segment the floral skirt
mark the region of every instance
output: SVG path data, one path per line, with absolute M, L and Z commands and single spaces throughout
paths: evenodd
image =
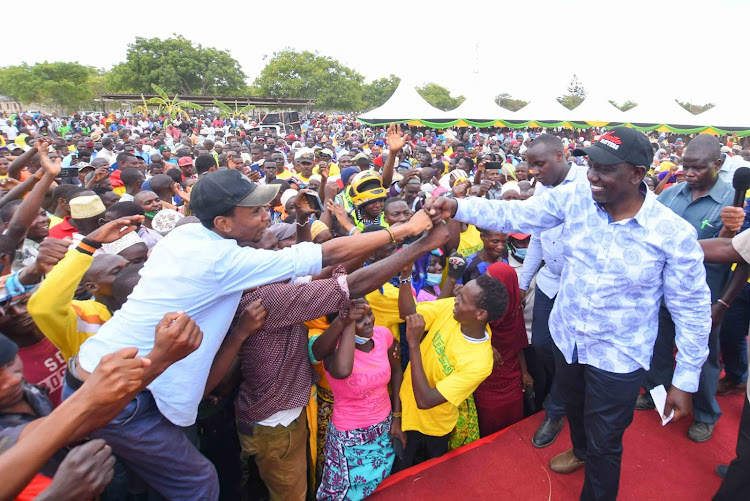
M 317 438 L 317 444 L 316 477 L 316 481 L 315 485 L 317 489 L 321 482 L 324 467 L 325 449 L 327 430 L 331 419 L 333 406 L 333 395 L 331 391 L 325 388 L 319 386 L 317 389 L 317 428 L 316 432 Z
M 347 431 L 339 431 L 331 421 L 328 430 L 325 451 L 325 461 L 322 482 L 317 492 L 317 499 L 338 501 L 349 500 L 360 500 L 370 495 L 390 473 L 395 458 L 390 439 L 391 416 L 384 421 L 370 427 Z

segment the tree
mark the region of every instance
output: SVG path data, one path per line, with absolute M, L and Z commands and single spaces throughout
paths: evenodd
M 334 59 L 308 51 L 297 52 L 289 47 L 274 54 L 255 81 L 255 85 L 263 96 L 282 98 L 315 99 L 317 109 L 344 111 L 357 110 L 361 109 L 363 76 Z
M 245 86 L 245 76 L 238 62 L 226 51 L 194 44 L 176 33 L 172 38 L 162 39 L 136 37 L 135 43 L 129 44 L 125 61 L 114 66 L 108 77 L 108 84 L 121 92 L 150 93 L 152 82 L 169 93 L 195 94 L 206 95 L 231 93 Z
M 388 77 L 373 81 L 369 84 L 365 84 L 362 89 L 362 93 L 363 109 L 370 110 L 378 107 L 384 104 L 393 94 L 400 83 L 401 79 L 392 74 Z
M 448 89 L 438 84 L 431 82 L 417 88 L 417 92 L 430 104 L 435 107 L 444 111 L 452 110 L 456 108 L 465 100 L 465 96 L 452 97 Z
M 571 110 L 581 104 L 586 97 L 587 91 L 575 73 L 572 77 L 567 89 L 568 94 L 558 97 L 557 99 L 559 103 Z
M 240 108 L 238 103 L 236 100 L 234 104 L 234 109 L 223 103 L 217 100 L 214 100 L 213 103 L 215 107 L 219 109 L 221 118 L 233 118 L 244 115 L 256 107 L 253 105 L 247 105 Z
M 622 105 L 619 104 L 613 100 L 609 100 L 610 105 L 611 104 L 620 110 L 624 112 L 629 110 L 637 106 L 638 104 L 639 103 L 629 100 L 625 101 Z
M 528 104 L 528 102 L 523 100 L 518 99 L 514 99 L 510 94 L 506 93 L 501 93 L 495 97 L 495 102 L 500 106 L 506 109 L 514 112 L 519 110 Z
M 676 99 L 674 100 L 685 109 L 693 114 L 698 114 L 708 110 L 716 106 L 712 103 L 708 103 L 700 105 L 699 104 L 695 104 L 688 102 L 682 102 Z
M 168 95 L 161 87 L 152 83 L 152 88 L 159 96 L 151 98 L 146 102 L 149 104 L 156 104 L 158 107 L 158 113 L 166 115 L 164 123 L 165 127 L 169 122 L 181 117 L 186 119 L 190 119 L 185 109 L 201 110 L 202 106 L 189 102 L 179 100 L 179 96 L 175 94 L 171 99 Z
M 79 109 L 82 105 L 91 103 L 94 98 L 94 87 L 98 80 L 99 74 L 95 68 L 82 65 L 76 62 L 45 62 L 32 65 L 24 63 L 19 66 L 11 66 L 0 69 L 0 93 L 7 95 L 22 103 L 36 103 L 53 107 L 56 111 L 60 112 Z

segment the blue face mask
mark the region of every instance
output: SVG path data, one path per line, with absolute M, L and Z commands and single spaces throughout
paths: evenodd
M 355 334 L 355 344 L 359 345 L 363 345 L 370 341 L 371 338 L 363 337 L 359 336 Z
M 426 275 L 425 284 L 431 286 L 435 286 L 440 284 L 442 280 L 442 274 L 440 273 L 429 273 L 429 271 Z
M 518 258 L 520 260 L 525 260 L 527 253 L 528 248 L 516 248 L 513 253 L 514 257 Z

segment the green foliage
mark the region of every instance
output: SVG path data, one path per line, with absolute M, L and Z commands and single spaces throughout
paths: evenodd
M 674 100 L 685 109 L 693 114 L 698 114 L 708 110 L 716 106 L 712 103 L 708 103 L 700 105 L 699 104 L 695 104 L 688 102 L 682 102 L 676 99 Z
M 186 101 L 180 101 L 179 96 L 175 94 L 171 99 L 165 91 L 165 90 L 153 83 L 152 88 L 159 95 L 146 101 L 147 104 L 153 104 L 157 105 L 159 114 L 166 115 L 165 126 L 170 122 L 178 118 L 190 119 L 185 109 L 201 110 L 203 106 Z
M 315 99 L 317 109 L 347 111 L 360 109 L 362 104 L 362 92 L 363 76 L 334 59 L 308 51 L 297 52 L 289 47 L 274 54 L 255 81 L 255 85 L 263 96 L 285 98 Z
M 365 84 L 362 89 L 362 93 L 363 109 L 368 110 L 376 108 L 384 104 L 393 94 L 401 81 L 399 77 L 392 74 L 388 77 L 372 81 L 370 84 Z
M 125 62 L 115 65 L 108 76 L 108 84 L 118 92 L 151 93 L 151 84 L 155 84 L 170 93 L 196 94 L 205 95 L 231 93 L 245 86 L 245 76 L 239 64 L 228 52 L 209 47 L 194 44 L 176 33 L 172 38 L 162 39 L 136 37 L 135 43 L 129 44 Z
M 221 102 L 217 100 L 214 100 L 213 103 L 215 107 L 219 109 L 221 118 L 233 118 L 239 116 L 243 116 L 249 111 L 250 111 L 256 107 L 253 105 L 247 105 L 241 108 L 240 108 L 236 100 L 234 104 L 234 109 Z
M 567 108 L 571 110 L 581 104 L 586 97 L 587 91 L 575 73 L 572 77 L 567 89 L 568 94 L 561 96 L 557 98 L 558 102 Z
M 528 102 L 519 99 L 515 99 L 507 93 L 501 93 L 495 97 L 495 102 L 500 106 L 504 108 L 514 112 L 519 110 L 528 104 Z
M 610 105 L 611 104 L 622 111 L 627 111 L 637 106 L 638 104 L 639 103 L 629 100 L 628 100 L 621 104 L 621 105 L 616 102 L 613 100 L 609 100 Z
M 417 92 L 430 104 L 435 107 L 444 111 L 448 111 L 456 108 L 465 100 L 464 96 L 451 97 L 449 90 L 436 83 L 431 82 L 417 88 Z
M 95 88 L 102 81 L 96 69 L 73 62 L 43 62 L 32 66 L 25 63 L 18 66 L 12 66 L 0 68 L 0 93 L 14 98 L 22 103 L 37 103 L 53 107 L 56 111 L 71 110 L 76 109 L 93 101 Z

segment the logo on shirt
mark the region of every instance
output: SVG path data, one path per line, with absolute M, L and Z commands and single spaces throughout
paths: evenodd
M 451 374 L 454 370 L 454 369 L 445 351 L 446 346 L 444 341 L 439 330 L 435 334 L 432 340 L 432 344 L 434 348 L 439 362 L 443 371 L 446 376 Z
M 621 139 L 615 135 L 613 131 L 609 131 L 601 137 L 599 142 L 615 150 L 618 150 L 621 143 Z

